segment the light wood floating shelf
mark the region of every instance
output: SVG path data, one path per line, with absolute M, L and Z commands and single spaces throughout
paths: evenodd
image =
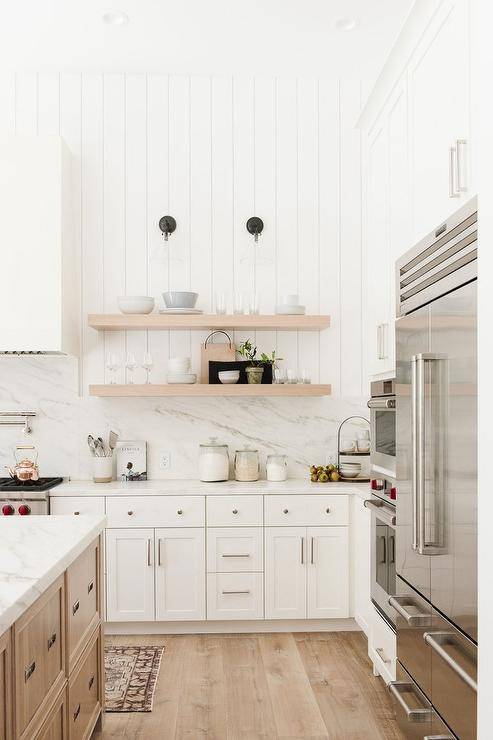
M 194 329 L 198 330 L 219 329 L 234 329 L 290 331 L 294 330 L 317 331 L 329 328 L 330 324 L 330 316 L 326 315 L 233 315 L 199 314 L 177 315 L 153 313 L 147 315 L 125 314 L 88 314 L 88 325 L 98 330 L 116 331 L 127 330 L 175 330 Z
M 89 385 L 89 392 L 90 396 L 105 397 L 160 397 L 171 396 L 208 397 L 216 396 L 225 397 L 283 397 L 308 396 L 315 397 L 331 395 L 331 384 L 233 384 L 229 385 L 217 384 L 135 384 L 129 385 L 107 384 L 105 385 Z

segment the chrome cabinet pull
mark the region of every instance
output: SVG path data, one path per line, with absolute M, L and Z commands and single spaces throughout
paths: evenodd
M 248 594 L 250 594 L 250 590 L 222 590 L 222 594 L 225 595 Z
M 314 537 L 311 537 L 311 550 L 310 561 L 313 566 L 314 563 Z
M 390 682 L 388 686 L 389 691 L 400 705 L 406 714 L 408 722 L 413 723 L 419 723 L 426 722 L 432 715 L 432 708 L 412 709 L 410 708 L 405 701 L 402 695 L 404 691 L 412 691 L 417 697 L 413 684 L 403 681 L 396 681 L 394 682 Z
M 380 323 L 377 327 L 377 359 L 382 359 L 381 342 L 381 325 Z
M 423 638 L 426 644 L 430 646 L 444 661 L 474 692 L 477 692 L 477 681 L 468 674 L 462 666 L 453 658 L 449 654 L 445 649 L 445 645 L 459 646 L 453 632 L 439 631 L 437 632 L 427 632 L 423 634 Z
M 48 640 L 47 643 L 47 647 L 48 651 L 50 650 L 55 643 L 57 638 L 56 632 L 54 632 Z
M 384 664 L 390 664 L 391 660 L 388 658 L 386 658 L 383 648 L 375 648 L 375 651 L 380 658 Z
M 89 680 L 88 684 L 88 688 L 90 691 L 94 683 L 95 677 L 93 674 Z
M 456 191 L 455 180 L 456 164 L 457 152 L 455 147 L 450 147 L 449 150 L 449 198 L 455 198 L 459 197 L 459 193 Z
M 226 558 L 246 558 L 250 557 L 250 554 L 248 553 L 246 554 L 222 554 L 221 557 Z
M 158 566 L 161 566 L 162 564 L 162 552 L 161 554 L 162 539 L 160 538 L 158 538 Z
M 379 539 L 383 544 L 382 551 L 382 559 L 379 560 L 379 564 L 385 564 L 387 561 L 387 556 L 386 537 L 384 536 L 380 536 Z
M 178 509 L 177 512 L 178 515 L 182 515 L 183 514 L 183 510 L 182 509 Z
M 74 511 L 74 515 L 80 515 L 80 512 L 78 511 Z
M 151 539 L 148 539 L 147 542 L 147 565 L 150 566 L 152 565 L 151 554 Z
M 232 513 L 235 515 L 239 514 L 238 513 L 238 508 L 237 510 L 236 508 L 232 510 Z
M 24 672 L 24 678 L 25 682 L 27 682 L 33 674 L 36 669 L 36 662 L 32 660 L 32 663 L 27 666 Z
M 422 740 L 455 740 L 454 736 L 453 736 L 449 734 L 441 734 L 437 735 L 425 735 Z
M 328 506 L 325 511 L 328 515 L 329 514 L 331 510 Z
M 91 581 L 88 585 L 87 590 L 88 595 L 94 588 L 94 581 Z
M 416 609 L 416 606 L 411 597 L 405 596 L 390 596 L 388 602 L 406 622 L 410 627 L 427 627 L 431 625 L 431 614 L 427 613 L 411 613 L 404 608 L 407 606 L 412 606 Z
M 301 537 L 301 563 L 303 566 L 304 562 L 304 537 Z
M 285 514 L 289 513 L 289 511 L 286 507 L 284 510 L 283 508 L 283 513 Z
M 456 156 L 457 190 L 460 192 L 467 192 L 467 181 L 466 177 L 467 171 L 467 147 L 466 149 L 467 139 L 456 139 Z
M 81 704 L 79 703 L 73 715 L 73 721 L 75 722 L 77 719 L 80 713 L 81 708 Z
M 76 614 L 79 609 L 80 605 L 79 600 L 78 600 L 73 604 L 72 608 L 72 612 L 73 616 Z
M 134 511 L 130 510 L 128 511 L 127 512 L 128 516 L 132 516 L 134 513 Z

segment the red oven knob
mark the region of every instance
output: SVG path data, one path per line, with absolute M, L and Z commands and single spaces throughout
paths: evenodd
M 5 504 L 7 505 L 2 506 L 2 514 L 7 516 L 8 515 L 12 515 L 16 512 L 14 512 L 14 508 L 9 504 Z
M 29 505 L 23 504 L 25 505 L 20 505 L 18 509 L 18 514 L 21 515 L 28 515 L 31 513 L 31 509 Z
M 384 486 L 383 481 L 380 479 L 372 479 L 371 482 L 371 489 L 374 490 L 383 490 Z
M 392 487 L 391 489 L 390 487 L 390 497 L 392 500 L 396 500 L 397 494 L 397 489 L 396 487 Z

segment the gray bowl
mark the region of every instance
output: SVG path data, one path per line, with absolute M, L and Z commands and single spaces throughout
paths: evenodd
M 198 293 L 187 291 L 167 291 L 162 294 L 164 302 L 167 308 L 188 308 L 192 309 L 194 308 L 198 298 Z

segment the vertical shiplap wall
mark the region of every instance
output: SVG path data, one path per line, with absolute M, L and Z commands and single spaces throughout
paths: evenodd
M 114 350 L 123 361 L 126 352 L 134 352 L 140 362 L 144 351 L 151 351 L 155 360 L 152 380 L 164 381 L 168 356 L 188 354 L 197 370 L 204 332 L 123 332 L 100 335 L 86 326 L 87 312 L 115 312 L 118 294 L 149 294 L 158 297 L 167 288 L 191 288 L 200 292 L 199 307 L 212 311 L 215 291 L 260 293 L 261 313 L 272 312 L 282 294 L 298 292 L 309 313 L 331 313 L 333 327 L 324 333 L 258 332 L 253 336 L 262 351 L 276 349 L 287 367 L 306 369 L 314 381 L 331 382 L 335 395 L 358 396 L 362 393 L 361 241 L 359 132 L 353 127 L 361 104 L 360 83 L 308 78 L 174 76 L 125 74 L 88 75 L 19 73 L 0 76 L 0 131 L 19 134 L 62 134 L 73 154 L 73 179 L 77 247 L 81 263 L 82 384 L 104 381 L 106 353 Z M 261 215 L 266 227 L 256 247 L 244 224 L 251 215 Z M 179 226 L 166 245 L 158 228 L 158 219 L 169 212 Z M 136 370 L 136 382 L 143 381 L 144 371 Z M 249 335 L 235 332 L 237 344 Z M 119 369 L 119 380 L 123 382 L 124 368 Z

